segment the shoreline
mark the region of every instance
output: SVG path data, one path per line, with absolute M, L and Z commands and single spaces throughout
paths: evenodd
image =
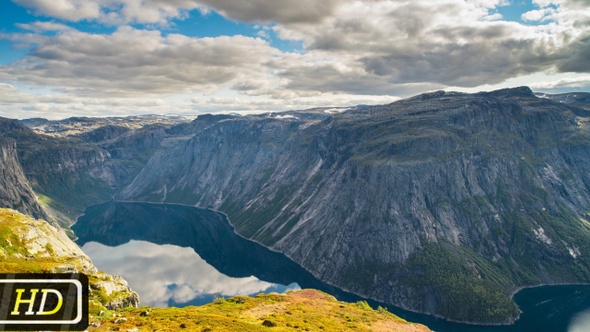
M 522 286 L 518 287 L 512 292 L 510 294 L 511 298 L 514 299 L 514 296 L 522 290 L 531 289 L 542 287 L 559 286 L 590 286 L 590 283 L 587 283 L 581 282 L 579 283 L 545 283 L 537 285 Z
M 259 242 L 259 241 L 248 238 L 237 232 L 235 226 L 231 221 L 229 217 L 226 213 L 210 208 L 205 208 L 195 205 L 191 205 L 182 203 L 166 202 L 141 201 L 127 200 L 120 200 L 113 199 L 94 205 L 98 205 L 110 202 L 121 203 L 136 203 L 156 205 L 169 205 L 195 208 L 209 211 L 221 214 L 231 227 L 234 234 L 244 239 L 257 244 L 273 252 L 281 254 L 288 258 L 294 263 L 309 273 L 320 282 L 355 296 L 368 299 L 388 306 L 392 306 L 409 313 L 414 314 L 429 316 L 437 319 L 441 319 L 449 323 L 462 324 L 466 325 L 486 327 L 501 326 L 507 326 L 514 325 L 520 319 L 522 312 L 519 307 L 519 314 L 515 319 L 510 319 L 506 322 L 498 323 L 486 323 L 466 321 L 453 320 L 437 314 L 427 313 L 409 309 L 401 305 L 392 304 L 388 304 L 383 300 L 375 299 L 374 297 L 354 292 L 346 288 L 332 284 L 332 283 L 322 280 L 316 275 L 284 253 Z M 515 288 L 508 293 L 513 302 L 516 294 L 523 290 L 542 287 L 559 286 L 590 286 L 590 283 L 543 283 L 536 285 L 519 286 Z M 72 225 L 76 223 L 80 217 L 85 215 L 84 211 L 80 216 L 78 216 Z

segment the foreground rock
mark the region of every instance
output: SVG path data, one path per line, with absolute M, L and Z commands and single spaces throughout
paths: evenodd
M 88 275 L 90 286 L 90 313 L 95 314 L 101 311 L 121 309 L 127 307 L 137 307 L 139 303 L 139 296 L 129 288 L 126 281 L 120 277 L 106 274 L 97 270 L 88 256 L 73 242 L 69 239 L 64 230 L 55 228 L 44 221 L 32 218 L 10 209 L 0 209 L 0 251 L 0 273 L 83 273 Z

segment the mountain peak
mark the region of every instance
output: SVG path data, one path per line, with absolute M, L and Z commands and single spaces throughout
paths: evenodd
M 502 89 L 488 92 L 484 92 L 482 93 L 489 96 L 498 97 L 536 97 L 532 90 L 527 86 L 521 86 L 519 87 L 510 88 Z

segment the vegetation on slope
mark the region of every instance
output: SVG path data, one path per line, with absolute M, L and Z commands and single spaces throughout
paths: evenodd
M 472 321 L 484 323 L 496 323 L 509 317 L 513 319 L 519 315 L 519 309 L 506 291 L 497 284 L 509 284 L 508 278 L 502 275 L 496 276 L 502 280 L 495 283 L 489 280 L 494 276 L 485 276 L 486 272 L 494 270 L 479 271 L 477 265 L 473 263 L 463 254 L 451 254 L 445 246 L 438 244 L 428 244 L 423 252 L 413 255 L 406 263 L 406 269 L 413 272 L 412 277 L 404 278 L 401 281 L 419 290 L 424 298 L 435 296 L 440 298 L 439 313 L 446 317 L 452 317 L 456 320 L 465 321 Z M 486 265 L 484 260 L 481 265 Z
M 99 315 L 112 318 L 114 309 L 130 306 L 137 306 L 139 301 L 137 294 L 130 290 L 125 281 L 119 277 L 109 275 L 96 269 L 90 260 L 75 243 L 71 241 L 63 230 L 59 230 L 42 220 L 37 220 L 13 210 L 0 208 L 0 273 L 84 273 L 89 277 L 90 288 L 89 311 L 91 315 Z

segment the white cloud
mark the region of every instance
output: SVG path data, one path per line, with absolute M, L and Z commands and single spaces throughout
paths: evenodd
M 522 19 L 525 21 L 546 21 L 552 19 L 553 19 L 555 12 L 553 9 L 549 8 L 544 8 L 542 9 L 538 9 L 529 11 L 523 14 L 522 15 Z
M 54 22 L 48 21 L 39 21 L 25 24 L 17 23 L 16 26 L 24 30 L 32 31 L 36 33 L 47 32 L 51 31 L 54 32 L 72 30 L 69 26 L 62 24 Z
M 248 295 L 264 291 L 276 285 L 258 279 L 252 276 L 243 278 L 237 278 L 229 277 L 219 272 L 212 266 L 206 262 L 191 248 L 185 248 L 172 245 L 158 245 L 143 241 L 134 241 L 115 247 L 110 247 L 94 242 L 89 242 L 83 246 L 83 250 L 90 256 L 97 267 L 108 273 L 123 276 L 128 282 L 130 287 L 139 293 L 142 305 L 161 307 L 168 307 L 168 301 L 172 299 L 179 303 L 186 303 L 196 298 L 215 293 L 225 296 Z
M 75 21 L 92 18 L 93 19 L 100 17 L 100 5 L 96 1 L 76 0 L 12 0 L 16 3 L 23 6 L 34 9 L 38 15 L 45 15 L 66 20 Z
M 14 63 L 0 67 L 0 81 L 20 86 L 50 87 L 54 95 L 72 99 L 71 103 L 46 102 L 20 88 L 0 104 L 0 112 L 8 112 L 9 105 L 34 101 L 29 108 L 48 109 L 65 115 L 67 104 L 72 111 L 100 112 L 123 111 L 125 106 L 112 106 L 111 101 L 128 99 L 129 109 L 139 105 L 139 99 L 173 98 L 170 108 L 183 112 L 222 111 L 249 112 L 323 106 L 342 106 L 345 101 L 352 103 L 379 102 L 395 96 L 405 96 L 450 86 L 464 89 L 507 84 L 519 77 L 530 77 L 536 73 L 590 73 L 590 0 L 534 0 L 538 8 L 522 17 L 542 24 L 531 25 L 502 21 L 496 7 L 509 5 L 506 0 L 435 0 L 392 0 L 338 1 L 284 0 L 271 2 L 260 0 L 235 1 L 225 0 L 99 0 L 88 2 L 73 0 L 15 0 L 39 13 L 67 20 L 90 20 L 120 24 L 132 22 L 167 24 L 170 19 L 199 14 L 190 10 L 217 11 L 228 18 L 248 22 L 260 22 L 256 28 L 262 38 L 227 36 L 212 38 L 192 38 L 177 34 L 164 35 L 158 31 L 135 29 L 125 25 L 107 35 L 83 33 L 54 22 L 38 22 L 19 25 L 32 33 L 0 35 L 16 43 L 35 45 L 28 56 Z M 306 50 L 301 54 L 278 51 L 265 40 L 272 33 L 284 39 L 302 41 Z M 163 106 L 140 106 L 148 112 L 160 111 Z M 541 83 L 546 81 L 518 81 L 526 84 Z M 560 79 L 546 78 L 550 83 Z
M 321 93 L 311 96 L 305 96 L 281 99 L 267 96 L 247 96 L 239 95 L 229 92 L 223 96 L 205 96 L 193 97 L 191 100 L 193 109 L 201 113 L 232 112 L 243 114 L 261 113 L 282 111 L 307 109 L 317 107 L 333 106 L 338 107 L 362 104 L 383 104 L 392 102 L 400 98 L 384 95 L 358 95 L 325 93 Z
M 554 90 L 563 89 L 586 90 L 590 90 L 590 76 L 581 76 L 583 77 L 567 78 L 563 78 L 558 80 L 552 81 L 538 82 L 530 84 L 530 87 L 535 90 Z
M 149 23 L 166 24 L 170 19 L 187 17 L 189 11 L 199 9 L 205 13 L 211 10 L 215 10 L 232 19 L 250 22 L 316 22 L 329 15 L 341 1 L 335 0 L 326 0 L 322 1 L 310 0 L 276 0 L 272 1 L 260 0 L 243 0 L 239 1 L 229 0 L 94 0 L 90 1 L 84 0 L 12 0 L 18 4 L 33 9 L 37 15 L 44 15 L 69 21 L 96 20 L 100 22 L 118 25 L 133 23 Z
M 120 25 L 132 22 L 141 23 L 156 23 L 165 24 L 168 19 L 181 17 L 185 15 L 186 11 L 198 8 L 198 4 L 195 1 L 189 0 L 78 0 L 12 0 L 18 4 L 33 9 L 37 15 L 43 15 L 61 19 L 68 21 L 95 20 L 105 23 Z
M 317 24 L 285 24 L 275 27 L 281 37 L 291 39 L 302 39 L 310 53 L 322 53 L 325 58 L 324 64 L 319 62 L 312 65 L 307 60 L 304 66 L 289 65 L 279 76 L 289 79 L 291 88 L 302 88 L 309 85 L 313 91 L 318 89 L 357 93 L 377 92 L 380 85 L 387 92 L 397 85 L 410 83 L 433 87 L 440 85 L 475 86 L 487 83 L 500 82 L 510 77 L 536 72 L 553 66 L 563 45 L 557 37 L 538 28 L 512 23 L 489 20 L 489 9 L 501 3 L 449 1 L 401 1 L 361 2 L 341 6 L 336 14 Z
M 239 36 L 225 36 L 214 38 L 192 38 L 177 34 L 173 34 L 163 37 L 159 31 L 138 30 L 125 26 L 110 35 L 89 34 L 73 30 L 65 31 L 52 38 L 42 36 L 29 56 L 12 64 L 0 67 L 0 80 L 57 87 L 69 94 L 95 96 L 137 96 L 143 94 L 153 94 L 188 93 L 194 91 L 215 91 L 222 85 L 247 79 L 264 77 L 263 61 L 272 57 L 276 51 L 261 39 Z

